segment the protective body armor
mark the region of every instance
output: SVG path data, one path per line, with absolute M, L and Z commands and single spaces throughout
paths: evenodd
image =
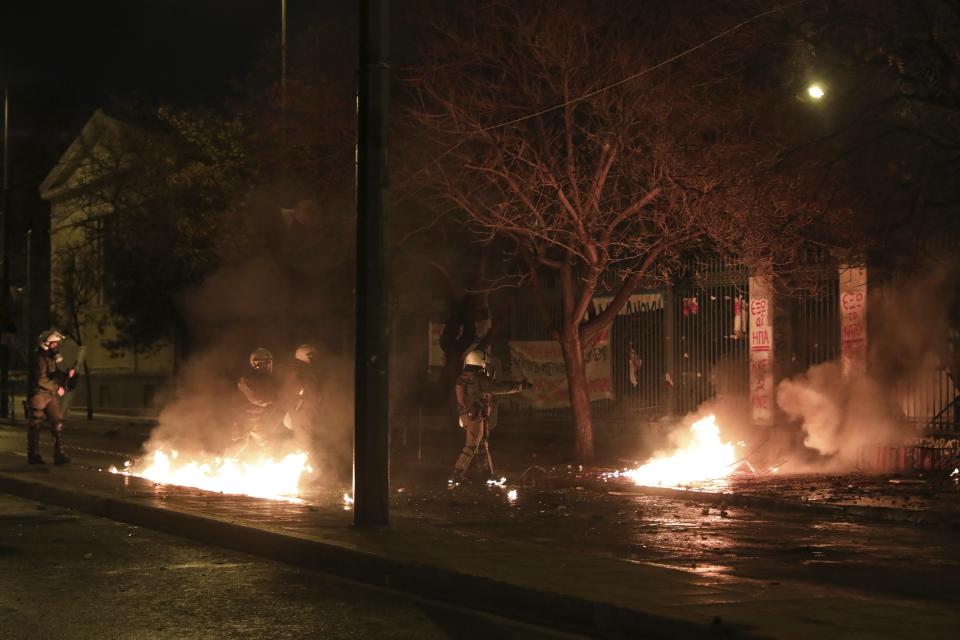
M 493 396 L 522 392 L 526 387 L 524 383 L 509 381 L 498 382 L 493 380 L 480 368 L 471 368 L 462 372 L 458 379 L 455 391 L 460 426 L 465 430 L 466 440 L 465 445 L 455 464 L 454 474 L 451 480 L 452 486 L 463 480 L 474 458 L 479 456 L 481 466 L 485 474 L 492 477 L 493 465 L 489 450 L 488 437 L 496 422 L 496 404 Z

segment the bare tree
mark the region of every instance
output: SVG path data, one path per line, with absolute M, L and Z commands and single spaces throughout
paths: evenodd
M 576 433 L 576 458 L 587 461 L 593 457 L 592 418 L 583 356 L 584 342 L 610 325 L 636 288 L 669 279 L 683 258 L 701 251 L 738 247 L 741 258 L 769 264 L 780 259 L 773 247 L 789 246 L 791 237 L 814 217 L 811 206 L 799 206 L 790 188 L 778 192 L 770 186 L 792 184 L 767 175 L 766 195 L 756 188 L 758 172 L 775 160 L 774 146 L 751 129 L 763 116 L 744 107 L 749 93 L 740 74 L 748 54 L 738 51 L 658 66 L 707 31 L 674 7 L 606 6 L 602 13 L 583 2 L 539 2 L 517 5 L 488 1 L 477 8 L 461 7 L 452 19 L 437 22 L 423 57 L 430 62 L 413 71 L 410 81 L 419 98 L 412 115 L 448 147 L 442 159 L 423 172 L 424 180 L 440 197 L 465 212 L 472 230 L 482 239 L 507 238 L 525 266 L 521 276 L 532 286 L 545 320 L 554 320 L 539 293 L 539 280 L 547 272 L 559 280 L 561 314 L 553 328 L 562 348 Z M 602 313 L 587 318 L 594 294 L 605 290 L 614 300 Z
M 79 347 L 83 348 L 85 344 L 84 328 L 93 317 L 101 290 L 101 274 L 98 244 L 95 240 L 75 240 L 59 247 L 53 257 L 51 270 L 52 290 L 55 306 L 53 311 L 64 334 L 74 340 Z M 87 419 L 92 420 L 94 416 L 91 379 L 87 359 L 82 362 L 86 386 Z

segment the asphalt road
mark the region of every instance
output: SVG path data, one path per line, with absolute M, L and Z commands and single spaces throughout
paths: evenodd
M 537 542 L 565 549 L 662 565 L 705 574 L 731 575 L 777 585 L 800 581 L 827 590 L 831 589 L 944 602 L 960 605 L 960 537 L 955 529 L 876 522 L 787 511 L 705 505 L 650 496 L 618 496 L 586 486 L 524 487 L 444 489 L 445 465 L 394 466 L 392 513 L 452 530 L 484 536 Z M 72 454 L 81 463 L 96 467 L 117 463 L 137 452 L 139 440 L 76 432 L 68 439 Z M 0 428 L 0 449 L 22 450 L 22 429 Z M 318 502 L 342 495 L 343 487 L 330 487 L 311 496 Z
M 468 638 L 540 639 L 572 637 L 502 619 L 337 579 L 323 574 L 179 539 L 129 525 L 0 494 L 0 639 L 9 640 L 223 638 L 425 639 Z

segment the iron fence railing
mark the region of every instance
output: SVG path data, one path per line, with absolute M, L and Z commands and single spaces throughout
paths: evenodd
M 788 298 L 791 310 L 790 317 L 793 323 L 792 336 L 794 369 L 805 370 L 812 366 L 837 359 L 840 355 L 840 329 L 839 282 L 835 274 L 832 278 L 822 281 L 819 286 L 800 295 L 793 295 Z
M 683 414 L 696 410 L 701 404 L 717 395 L 746 395 L 749 388 L 749 367 L 748 334 L 745 319 L 749 303 L 747 279 L 739 274 L 730 274 L 727 278 L 712 277 L 712 284 L 704 286 L 692 284 L 676 288 L 673 302 L 675 323 L 674 355 L 675 371 L 670 372 L 674 388 L 675 407 L 668 407 L 673 412 Z
M 593 414 L 600 418 L 637 417 L 689 413 L 716 395 L 747 396 L 749 391 L 749 343 L 748 339 L 749 279 L 746 271 L 718 260 L 699 262 L 688 270 L 688 278 L 669 290 L 636 293 L 647 302 L 627 307 L 614 321 L 611 330 L 610 346 L 614 398 L 592 403 Z M 788 335 L 785 374 L 793 375 L 840 357 L 841 308 L 837 271 L 811 266 L 805 288 L 781 294 L 777 320 Z M 897 394 L 903 417 L 922 431 L 960 435 L 960 412 L 954 404 L 959 394 L 947 370 L 930 370 L 910 385 L 902 385 Z M 520 340 L 548 340 L 553 327 L 541 317 L 531 298 L 515 306 L 509 338 Z M 506 401 L 503 409 L 537 419 L 569 419 L 570 409 L 536 410 Z M 544 294 L 556 321 L 560 316 L 559 302 L 549 291 Z M 510 354 L 501 354 L 506 363 Z
M 919 431 L 938 434 L 949 434 L 960 437 L 960 412 L 957 408 L 958 391 L 948 371 L 941 369 L 932 369 L 916 374 L 909 383 L 901 384 L 898 390 L 897 397 L 901 411 L 906 420 L 915 425 Z

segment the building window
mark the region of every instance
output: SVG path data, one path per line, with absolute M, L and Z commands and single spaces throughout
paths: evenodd
M 143 408 L 148 408 L 152 407 L 155 399 L 156 393 L 156 389 L 155 385 L 144 385 L 143 390 Z
M 100 385 L 98 388 L 98 405 L 100 408 L 112 406 L 111 402 L 110 391 L 110 387 L 107 385 Z

